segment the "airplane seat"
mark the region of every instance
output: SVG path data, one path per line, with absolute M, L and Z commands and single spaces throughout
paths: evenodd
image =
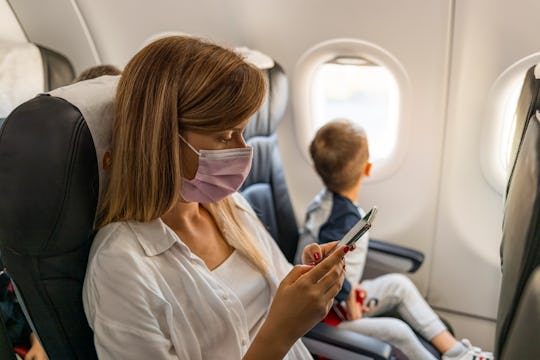
M 39 93 L 68 84 L 74 79 L 75 73 L 72 65 L 68 59 L 57 52 L 37 44 L 6 41 L 0 41 L 0 91 L 3 95 L 0 100 L 0 132 L 8 114 L 18 105 Z M 3 322 L 0 318 L 0 359 L 15 359 L 14 349 L 7 333 L 7 329 Z M 20 355 L 26 350 L 17 348 Z M 2 197 L 2 203 L 7 199 Z M 4 269 L 3 264 L 0 270 Z
M 43 66 L 44 80 L 44 91 L 49 91 L 69 84 L 73 82 L 76 74 L 73 66 L 67 57 L 60 53 L 41 45 L 36 44 L 40 52 Z
M 39 93 L 69 84 L 73 81 L 75 74 L 72 64 L 65 56 L 44 46 L 26 42 L 17 42 L 0 40 L 0 94 L 0 118 L 5 118 L 15 107 Z
M 527 71 L 515 115 L 516 129 L 511 149 L 511 166 L 506 193 L 502 233 L 501 254 L 502 278 L 496 328 L 495 357 L 500 360 L 537 358 L 540 353 L 540 343 L 537 338 L 540 331 L 540 64 Z
M 93 344 L 93 335 L 83 311 L 82 290 L 88 254 L 94 234 L 94 220 L 100 185 L 99 159 L 110 142 L 110 125 L 112 121 L 112 103 L 117 77 L 101 77 L 54 90 L 49 94 L 42 94 L 24 103 L 10 113 L 0 130 L 0 242 L 0 252 L 14 284 L 19 301 L 32 328 L 40 340 L 50 359 L 98 359 Z
M 264 54 L 244 49 L 244 55 L 262 69 L 267 81 L 267 94 L 260 108 L 251 118 L 244 133 L 244 137 L 248 145 L 253 146 L 253 162 L 252 168 L 241 189 L 241 193 L 245 197 L 277 243 L 287 259 L 292 263 L 298 241 L 298 227 L 287 189 L 286 183 L 277 142 L 276 130 L 284 114 L 288 98 L 288 82 L 282 67 Z

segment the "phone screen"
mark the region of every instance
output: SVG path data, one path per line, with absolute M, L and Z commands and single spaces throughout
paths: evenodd
M 377 208 L 375 206 L 370 209 L 368 213 L 353 226 L 338 243 L 336 248 L 340 248 L 346 245 L 351 246 L 363 236 L 371 227 L 373 221 L 377 212 Z

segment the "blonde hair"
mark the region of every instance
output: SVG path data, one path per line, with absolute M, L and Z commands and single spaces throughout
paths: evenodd
M 146 46 L 133 57 L 123 71 L 118 84 L 115 100 L 111 155 L 110 179 L 98 209 L 97 227 L 102 227 L 110 222 L 132 220 L 147 222 L 160 217 L 168 211 L 179 198 L 181 179 L 181 160 L 178 134 L 181 130 L 218 131 L 232 128 L 252 115 L 259 107 L 264 97 L 266 84 L 262 73 L 231 50 L 192 37 L 172 36 L 157 40 Z M 230 233 L 242 238 L 239 243 L 258 267 L 265 268 L 261 262 L 262 258 L 249 243 L 249 238 L 237 222 L 233 221 L 223 225 L 233 229 Z M 234 219 L 231 199 L 226 199 L 208 207 L 215 219 L 224 214 Z
M 310 154 L 317 172 L 328 189 L 335 192 L 341 192 L 349 189 L 357 183 L 364 169 L 363 165 L 367 163 L 369 156 L 367 137 L 363 128 L 345 119 L 337 119 L 329 122 L 319 129 L 316 134 L 310 145 Z

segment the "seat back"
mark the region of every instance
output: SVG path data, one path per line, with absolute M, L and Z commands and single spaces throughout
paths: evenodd
M 244 136 L 248 144 L 253 147 L 253 161 L 251 171 L 242 187 L 241 191 L 277 243 L 288 260 L 292 262 L 295 254 L 298 240 L 298 228 L 286 185 L 277 138 L 276 131 L 285 111 L 288 97 L 288 81 L 280 65 L 268 58 L 264 65 L 259 64 L 266 76 L 268 87 L 268 91 L 261 107 L 251 118 L 245 131 Z
M 44 78 L 44 91 L 50 91 L 69 84 L 73 82 L 75 78 L 75 71 L 70 61 L 63 55 L 53 50 L 37 44 L 37 46 L 40 52 L 42 61 Z
M 508 182 L 504 214 L 501 253 L 503 273 L 498 312 L 496 336 L 496 358 L 501 359 L 529 359 L 536 358 L 540 352 L 540 344 L 537 337 L 540 332 L 540 121 L 538 116 L 540 109 L 540 70 L 538 65 L 527 72 L 516 115 L 516 133 L 512 151 L 513 162 Z
M 19 106 L 8 116 L 0 130 L 0 236 L 0 251 L 14 283 L 19 300 L 50 359 L 96 359 L 92 332 L 87 323 L 82 306 L 82 290 L 88 254 L 94 234 L 94 220 L 98 199 L 101 176 L 99 162 L 103 152 L 103 144 L 110 144 L 110 128 L 112 116 L 112 104 L 116 77 L 105 77 L 76 84 L 56 90 L 49 95 L 41 95 Z

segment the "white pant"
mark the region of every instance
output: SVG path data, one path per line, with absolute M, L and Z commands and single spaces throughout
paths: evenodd
M 435 357 L 425 349 L 416 336 L 411 327 L 418 332 L 426 339 L 430 340 L 435 336 L 447 329 L 439 318 L 427 303 L 418 291 L 416 287 L 406 276 L 399 274 L 387 274 L 374 279 L 362 281 L 361 285 L 367 292 L 367 302 L 372 298 L 378 298 L 378 305 L 373 311 L 364 314 L 361 319 L 342 322 L 339 327 L 382 340 L 389 343 L 398 348 L 410 359 L 418 360 L 427 359 L 431 360 Z M 398 319 L 381 317 L 377 318 L 373 317 L 393 309 L 395 309 L 408 324 Z

